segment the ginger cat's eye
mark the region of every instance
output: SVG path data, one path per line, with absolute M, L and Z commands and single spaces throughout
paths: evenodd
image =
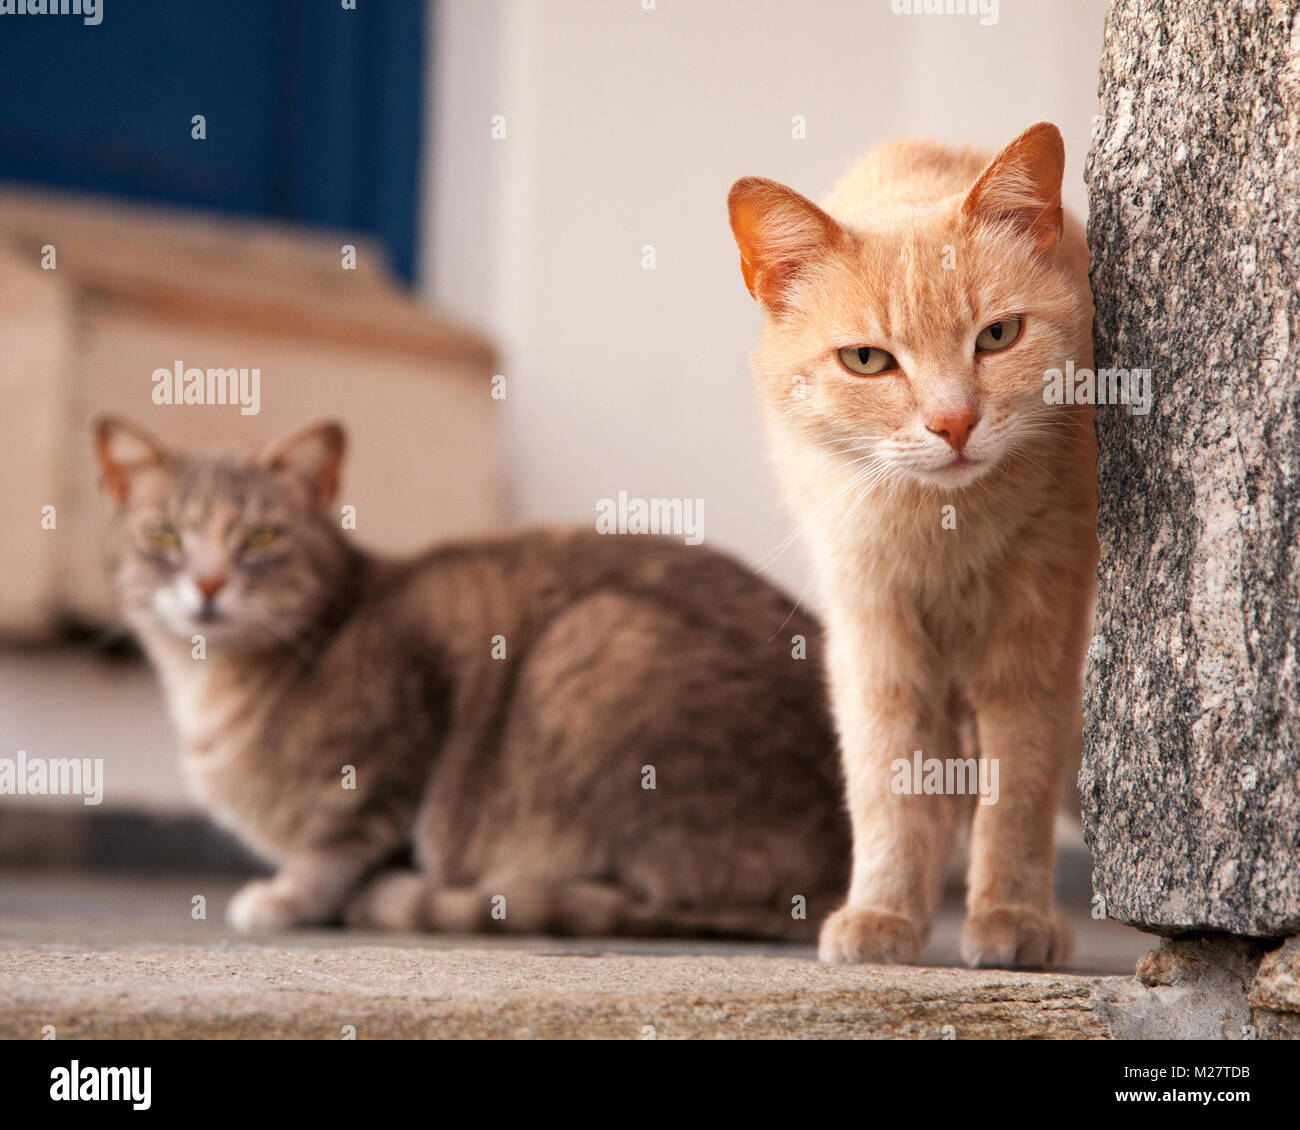
M 180 547 L 180 536 L 175 526 L 169 522 L 159 522 L 149 527 L 146 531 L 146 537 L 153 546 L 166 550 L 173 550 Z
M 268 525 L 252 526 L 245 534 L 242 543 L 243 549 L 254 550 L 264 549 L 275 543 L 280 538 L 280 532 L 278 528 Z
M 839 358 L 844 367 L 854 374 L 866 376 L 876 375 L 897 368 L 897 362 L 891 354 L 879 348 L 863 346 L 854 346 L 840 349 L 838 353 Z
M 1021 331 L 1021 319 L 1017 317 L 1008 317 L 985 327 L 976 338 L 976 352 L 996 352 L 1007 348 L 1018 339 Z

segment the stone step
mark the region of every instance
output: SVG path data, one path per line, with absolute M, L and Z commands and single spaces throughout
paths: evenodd
M 545 952 L 474 948 L 442 949 L 388 945 L 287 946 L 244 945 L 122 948 L 91 952 L 69 947 L 0 949 L 0 980 L 6 987 L 0 1038 L 37 1039 L 52 1025 L 56 1039 L 207 1038 L 472 1038 L 749 1039 L 753 1038 L 1104 1039 L 1112 1034 L 1104 1000 L 1130 978 L 978 971 L 924 967 L 828 967 L 806 957 Z

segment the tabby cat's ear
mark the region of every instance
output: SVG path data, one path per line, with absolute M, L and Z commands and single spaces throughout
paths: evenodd
M 1012 228 L 1031 236 L 1037 254 L 1047 255 L 1054 251 L 1061 239 L 1063 219 L 1061 193 L 1065 154 L 1061 134 L 1054 124 L 1042 122 L 1028 128 L 1001 151 L 983 171 L 961 205 L 961 214 L 969 220 L 1011 224 Z
M 296 475 L 305 482 L 310 491 L 313 503 L 319 509 L 332 502 L 337 490 L 339 473 L 345 449 L 344 433 L 341 426 L 330 421 L 313 424 L 272 445 L 258 460 L 261 465 L 273 471 L 284 471 Z
M 105 493 L 120 506 L 128 499 L 132 476 L 143 469 L 171 466 L 172 456 L 164 446 L 146 431 L 128 420 L 111 416 L 101 416 L 92 423 L 92 431 L 95 455 L 100 471 L 100 484 Z
M 735 182 L 729 193 L 728 205 L 731 227 L 740 251 L 743 277 L 751 295 L 771 311 L 780 312 L 789 307 L 795 286 L 808 269 L 828 252 L 842 245 L 847 239 L 846 233 L 829 215 L 795 191 L 775 181 L 757 177 L 745 177 Z

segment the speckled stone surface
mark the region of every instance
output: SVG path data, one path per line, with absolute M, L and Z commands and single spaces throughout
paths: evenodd
M 1098 620 L 1089 660 L 1083 790 L 1085 835 L 1094 855 L 1094 884 L 1112 918 L 1168 934 L 1210 929 L 1260 936 L 1300 933 L 1300 380 L 1300 0 L 1254 0 L 1208 5 L 1175 0 L 1115 0 L 1108 17 L 1100 80 L 1101 103 L 1088 164 L 1098 367 L 1151 368 L 1155 403 L 1147 416 L 1098 407 L 1101 560 Z
M 358 1038 L 741 1038 L 1106 1039 L 1133 983 L 1129 974 L 1151 940 L 1136 931 L 1089 917 L 1086 899 L 1061 906 L 1074 928 L 1077 947 L 1067 970 L 1033 973 L 942 967 L 957 960 L 962 908 L 949 902 L 942 909 L 922 967 L 828 966 L 817 963 L 814 946 L 718 940 L 370 934 L 341 930 L 291 932 L 255 938 L 232 935 L 221 914 L 238 882 L 209 875 L 135 876 L 0 868 L 0 1039 L 39 1039 L 51 1025 L 57 1038 L 342 1038 L 350 1027 Z M 205 899 L 207 918 L 192 917 L 196 895 Z
M 212 1038 L 391 1039 L 427 1038 L 676 1039 L 817 1038 L 908 1039 L 1106 1039 L 1110 1034 L 1105 1001 L 1128 978 L 915 967 L 827 966 L 810 959 L 728 955 L 565 954 L 476 949 L 436 950 L 371 945 L 332 949 L 245 944 L 226 947 L 179 946 L 85 951 L 68 947 L 0 948 L 0 983 L 5 984 L 5 1006 L 0 1011 L 0 1039 L 37 1039 L 51 1025 L 58 1039 Z

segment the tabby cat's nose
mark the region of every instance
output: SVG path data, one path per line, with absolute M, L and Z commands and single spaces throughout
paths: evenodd
M 195 584 L 205 601 L 211 601 L 225 585 L 228 579 L 227 574 L 210 574 L 206 576 L 197 578 Z
M 963 408 L 936 413 L 926 420 L 926 430 L 943 438 L 956 452 L 961 453 L 966 445 L 972 431 L 979 421 L 980 415 L 973 409 Z

